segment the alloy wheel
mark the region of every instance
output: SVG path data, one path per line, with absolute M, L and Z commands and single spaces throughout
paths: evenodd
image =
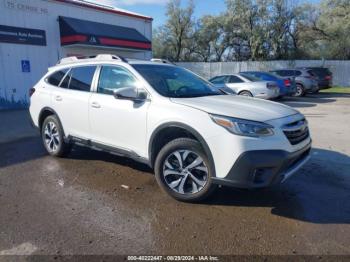
M 301 86 L 297 85 L 296 87 L 296 91 L 295 96 L 301 96 L 303 93 L 303 88 Z
M 58 129 L 55 123 L 51 121 L 48 121 L 46 125 L 44 131 L 44 137 L 47 149 L 51 152 L 56 152 L 59 148 L 60 144 L 60 140 L 59 133 Z
M 188 150 L 177 150 L 169 155 L 164 162 L 163 167 L 163 173 L 164 179 L 168 187 L 177 193 L 182 194 L 195 194 L 201 191 L 205 186 L 208 182 L 209 175 L 208 173 L 208 169 L 203 159 L 196 153 L 192 151 Z

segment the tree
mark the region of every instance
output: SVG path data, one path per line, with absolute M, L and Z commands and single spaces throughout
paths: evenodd
M 226 0 L 227 10 L 226 16 L 227 16 L 231 25 L 230 33 L 232 34 L 231 40 L 236 39 L 240 39 L 240 49 L 243 47 L 249 58 L 253 60 L 257 60 L 268 57 L 265 51 L 268 37 L 268 31 L 265 18 L 268 16 L 268 10 L 267 6 L 268 0 Z
M 193 33 L 193 29 L 194 23 L 193 19 L 194 5 L 192 0 L 189 3 L 187 7 L 183 8 L 181 6 L 181 0 L 170 0 L 167 5 L 167 13 L 168 19 L 165 25 L 165 32 L 166 30 L 168 40 L 167 43 L 173 48 L 174 52 L 173 61 L 180 61 L 181 57 L 186 46 L 186 42 L 192 37 Z
M 349 0 L 324 0 L 318 5 L 314 5 L 306 4 L 301 6 L 302 11 L 300 11 L 298 25 L 299 31 L 299 44 L 303 50 L 304 54 L 308 54 L 308 57 L 318 59 L 322 58 L 329 59 L 350 59 L 350 5 Z
M 331 59 L 350 59 L 350 5 L 349 0 L 324 0 L 319 4 L 300 4 L 293 0 L 226 0 L 226 11 L 216 16 L 206 15 L 195 21 L 193 17 L 194 6 L 192 0 L 187 7 L 181 8 L 181 0 L 171 0 L 167 6 L 168 20 L 164 26 L 154 31 L 154 52 L 157 57 L 167 58 L 176 61 L 211 61 L 293 59 L 299 58 L 306 59 L 313 58 L 318 59 L 322 58 Z

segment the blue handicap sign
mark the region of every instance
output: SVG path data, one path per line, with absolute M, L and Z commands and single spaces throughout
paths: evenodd
M 30 61 L 28 60 L 21 60 L 22 73 L 23 72 L 30 72 L 31 70 L 30 65 Z

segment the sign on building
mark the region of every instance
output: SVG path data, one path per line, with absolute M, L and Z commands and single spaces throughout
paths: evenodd
M 0 25 L 0 42 L 11 43 L 19 44 L 32 45 L 46 46 L 46 32 L 43 30 L 25 28 L 17 27 L 10 26 Z

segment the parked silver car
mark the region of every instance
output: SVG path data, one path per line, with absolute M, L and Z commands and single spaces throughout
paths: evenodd
M 287 77 L 295 79 L 296 85 L 296 91 L 294 96 L 298 97 L 303 96 L 307 93 L 316 93 L 320 90 L 319 89 L 318 83 L 315 74 L 311 71 L 313 70 L 305 69 L 281 69 L 272 71 L 271 72 L 283 77 Z
M 217 76 L 209 80 L 212 83 L 218 88 L 227 87 L 234 91 L 236 94 L 240 95 L 253 97 L 265 99 L 273 99 L 279 97 L 279 89 L 276 83 L 272 81 L 261 81 L 261 80 L 249 75 L 247 75 L 243 74 L 237 74 L 223 75 Z

